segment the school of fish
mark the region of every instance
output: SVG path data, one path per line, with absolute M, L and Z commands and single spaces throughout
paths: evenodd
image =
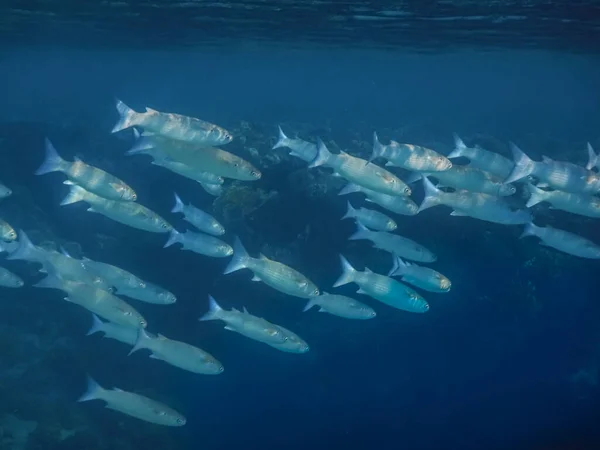
M 454 149 L 447 157 L 427 147 L 393 141 L 383 144 L 374 132 L 372 153 L 367 160 L 343 151 L 333 153 L 319 137 L 313 142 L 288 137 L 281 128 L 272 150 L 287 148 L 290 155 L 305 162 L 309 171 L 319 166 L 348 182 L 338 195 L 364 194 L 364 206 L 356 207 L 356 200 L 346 201 L 346 212 L 340 220 L 352 219 L 356 230 L 347 240 L 365 240 L 381 251 L 389 252 L 392 265 L 388 273 L 375 273 L 367 267 L 359 271 L 343 254 L 339 254 L 340 276 L 327 292 L 297 270 L 261 254 L 251 256 L 237 236 L 225 239 L 226 229 L 213 215 L 186 202 L 174 191 L 172 214 L 181 214 L 191 229 L 179 231 L 160 215 L 137 202 L 137 193 L 126 182 L 76 157 L 72 162 L 65 160 L 49 139 L 44 140 L 45 158 L 35 174 L 64 173 L 69 192 L 60 205 L 84 202 L 89 205 L 87 210 L 127 226 L 154 233 L 164 233 L 167 238 L 164 247 L 180 245 L 180 249 L 215 258 L 229 258 L 222 275 L 246 269 L 252 273 L 252 281 L 261 282 L 286 295 L 305 300 L 304 312 L 317 308 L 319 312 L 351 320 L 375 319 L 379 309 L 378 302 L 401 311 L 425 314 L 431 307 L 425 296 L 450 292 L 452 283 L 445 275 L 425 265 L 438 261 L 436 253 L 420 243 L 397 233 L 398 221 L 441 205 L 451 208 L 450 216 L 465 216 L 493 223 L 524 226 L 521 237 L 536 236 L 544 245 L 577 257 L 600 259 L 600 246 L 572 232 L 534 224 L 530 208 L 545 201 L 557 209 L 587 217 L 600 218 L 600 159 L 589 143 L 587 167 L 543 157 L 537 162 L 511 142 L 512 159 L 477 146 L 469 147 L 455 134 Z M 177 295 L 108 262 L 74 258 L 65 251 L 50 250 L 34 245 L 26 234 L 0 218 L 0 252 L 7 252 L 7 259 L 34 262 L 46 276 L 33 286 L 63 291 L 65 300 L 91 312 L 92 325 L 87 335 L 98 333 L 132 347 L 130 353 L 149 350 L 151 358 L 195 374 L 218 375 L 224 372 L 224 364 L 203 348 L 149 331 L 153 328 L 135 308 L 135 301 L 162 306 L 176 304 Z M 249 162 L 219 147 L 232 142 L 233 134 L 221 127 L 196 118 L 149 109 L 139 113 L 117 100 L 119 119 L 111 132 L 133 129 L 135 143 L 126 155 L 149 155 L 153 164 L 199 183 L 209 195 L 220 196 L 227 179 L 250 182 L 261 178 L 261 171 Z M 294 332 L 249 312 L 244 305 L 227 309 L 209 295 L 206 312 L 197 320 L 224 322 L 224 329 L 284 352 L 300 354 L 310 351 L 308 343 Z M 103 400 L 108 408 L 153 424 L 181 427 L 187 423 L 185 416 L 167 405 L 138 394 L 117 388 L 105 389 L 88 375 L 88 388 L 78 401 Z M 22 278 L 0 266 L 0 287 L 20 288 L 26 284 Z M 506 199 L 516 194 L 518 183 L 530 196 L 523 208 L 515 208 Z M 331 289 L 351 283 L 357 285 L 357 298 L 331 293 Z M 419 206 L 412 198 L 415 183 L 423 185 L 424 197 Z M 0 183 L 0 200 L 12 196 L 12 190 Z M 465 166 L 453 162 L 457 157 L 469 160 Z

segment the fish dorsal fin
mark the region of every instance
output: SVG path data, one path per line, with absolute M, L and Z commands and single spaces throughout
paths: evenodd
M 147 113 L 151 113 L 154 114 L 158 113 L 158 111 L 148 107 L 145 108 Z
M 550 163 L 554 161 L 549 157 L 545 155 L 542 155 L 542 161 L 545 163 Z
M 251 280 L 251 281 L 255 282 L 259 282 L 262 280 L 256 275 L 254 275 L 252 279 Z
M 167 337 L 159 333 L 157 333 L 157 336 L 159 340 L 167 340 Z
M 243 309 L 243 313 L 246 314 L 250 315 L 248 314 L 250 314 L 246 307 L 244 305 Z
M 259 256 L 259 260 L 267 260 L 270 258 L 268 258 L 262 253 L 260 253 Z
M 237 309 L 232 307 L 231 310 L 232 311 L 237 313 L 241 312 Z
M 116 387 L 115 386 L 112 390 L 116 392 L 125 392 L 121 389 Z
M 365 267 L 364 272 L 367 273 L 373 273 L 373 271 L 367 267 Z
M 74 156 L 73 159 L 76 162 L 82 162 L 82 159 L 79 157 L 78 156 Z

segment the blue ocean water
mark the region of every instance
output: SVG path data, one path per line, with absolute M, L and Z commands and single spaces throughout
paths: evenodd
M 515 142 L 537 161 L 544 155 L 585 166 L 587 141 L 600 150 L 600 108 L 597 5 L 529 2 L 530 6 L 490 3 L 487 9 L 470 2 L 409 2 L 391 5 L 266 2 L 199 3 L 85 2 L 5 4 L 0 55 L 0 181 L 14 192 L 0 203 L 0 217 L 29 235 L 34 243 L 66 247 L 73 254 L 116 264 L 177 294 L 176 305 L 133 304 L 149 320 L 149 330 L 202 347 L 223 362 L 226 371 L 218 376 L 196 375 L 148 358 L 146 350 L 127 356 L 127 345 L 86 333 L 92 322 L 89 312 L 63 301 L 63 292 L 32 287 L 42 276 L 33 262 L 1 261 L 26 281 L 21 289 L 3 288 L 0 304 L 0 448 L 49 449 L 231 449 L 313 448 L 590 450 L 600 448 L 598 374 L 600 354 L 597 260 L 578 258 L 540 245 L 536 238 L 518 239 L 524 227 L 450 216 L 448 207 L 433 208 L 410 217 L 394 215 L 400 233 L 434 250 L 439 257 L 432 266 L 453 280 L 449 294 L 423 293 L 432 307 L 426 314 L 412 314 L 385 306 L 345 286 L 335 291 L 361 300 L 378 310 L 374 320 L 352 321 L 313 311 L 302 313 L 305 302 L 251 281 L 249 270 L 223 275 L 227 261 L 164 247 L 166 236 L 133 229 L 86 211 L 87 205 L 58 205 L 69 190 L 62 175 L 34 176 L 44 157 L 44 138 L 48 136 L 66 160 L 78 156 L 133 185 L 141 202 L 184 231 L 185 223 L 171 212 L 174 192 L 220 219 L 227 229 L 224 241 L 239 236 L 252 255 L 261 253 L 297 268 L 327 292 L 341 273 L 338 255 L 343 252 L 357 267 L 387 273 L 391 257 L 363 241 L 347 241 L 354 228 L 352 221 L 341 221 L 348 197 L 355 205 L 366 205 L 362 196 L 338 197 L 342 183 L 323 168 L 313 169 L 274 146 L 280 124 L 288 134 L 312 141 L 319 137 L 364 158 L 370 155 L 373 130 L 383 138 L 424 145 L 447 155 L 453 148 L 452 132 L 510 158 L 509 141 Z M 218 200 L 204 192 L 197 184 L 149 163 L 149 157 L 123 155 L 135 142 L 131 132 L 109 133 L 117 120 L 116 97 L 140 111 L 145 107 L 201 118 L 234 131 L 235 141 L 223 148 L 251 162 L 264 173 L 260 181 L 238 183 Z M 246 306 L 250 312 L 293 330 L 310 344 L 310 352 L 301 355 L 284 353 L 225 330 L 222 323 L 196 321 L 207 310 L 209 293 L 227 308 Z M 105 387 L 117 386 L 166 403 L 188 417 L 183 428 L 159 427 L 104 408 L 100 402 L 77 403 L 88 373 Z M 597 220 L 535 205 L 534 223 L 565 229 L 600 243 Z M 417 183 L 413 199 L 419 203 L 423 193 Z

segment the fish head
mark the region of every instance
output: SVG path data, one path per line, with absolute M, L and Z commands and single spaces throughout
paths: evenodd
M 159 227 L 167 232 L 167 231 L 171 231 L 173 228 L 170 224 L 161 218 L 158 218 L 157 216 L 156 221 Z
M 516 188 L 514 185 L 510 184 L 501 184 L 499 188 L 499 194 L 502 196 L 510 196 L 516 193 Z
M 16 287 L 20 287 L 24 286 L 24 281 L 21 279 L 17 277 L 15 277 L 13 281 L 13 286 Z
M 214 141 L 216 145 L 230 143 L 233 139 L 233 135 L 228 131 L 223 128 L 217 126 L 213 126 L 208 132 L 208 139 Z
M 224 367 L 220 361 L 210 355 L 206 355 L 203 359 L 203 363 L 206 368 L 208 369 L 211 374 L 219 374 L 224 372 Z
M 12 241 L 16 240 L 17 236 L 17 234 L 15 230 L 11 228 L 3 235 L 4 240 L 8 241 Z
M 399 180 L 396 176 L 388 172 L 379 172 L 378 174 L 381 179 L 390 187 L 392 191 L 401 195 L 411 195 L 412 192 L 410 188 Z
M 387 221 L 385 225 L 385 229 L 388 231 L 394 231 L 396 228 L 397 230 L 397 225 L 395 221 L 391 219 L 387 220 Z
M 178 413 L 173 410 L 168 409 L 156 409 L 153 411 L 157 416 L 162 418 L 166 422 L 173 426 L 181 426 L 185 425 L 187 421 L 185 417 Z
M 435 275 L 436 280 L 438 283 L 439 287 L 442 291 L 447 292 L 449 291 L 451 287 L 451 283 L 449 279 L 443 275 L 439 273 Z
M 123 310 L 123 315 L 130 320 L 134 321 L 134 322 L 142 328 L 146 328 L 147 326 L 147 322 L 142 316 L 135 312 L 130 310 Z
M 231 256 L 234 252 L 232 247 L 229 245 L 224 243 L 217 246 L 217 249 L 220 255 L 221 254 L 227 256 Z
M 446 157 L 442 155 L 434 155 L 430 157 L 430 161 L 435 171 L 444 171 L 448 170 L 453 167 L 451 166 L 453 165 L 451 161 Z
M 158 298 L 165 304 L 172 304 L 176 302 L 176 297 L 173 293 L 166 291 L 158 293 Z
M 278 328 L 272 327 L 265 327 L 264 329 L 263 327 L 263 332 L 269 337 L 282 343 L 288 341 L 288 337 L 280 330 Z
M 130 187 L 124 183 L 117 183 L 112 185 L 113 187 L 123 201 L 137 201 L 137 195 L 135 191 Z
M 127 286 L 134 289 L 142 289 L 146 287 L 146 283 L 142 280 L 134 276 L 129 276 L 127 279 Z

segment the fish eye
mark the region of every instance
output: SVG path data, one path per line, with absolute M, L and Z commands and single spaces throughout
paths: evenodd
M 179 418 L 177 418 L 176 421 L 179 424 L 185 424 L 185 419 Z
M 14 238 L 16 238 L 16 232 L 13 230 L 12 230 L 8 233 L 9 235 L 9 237 Z
M 161 227 L 166 229 L 167 228 L 167 224 L 163 222 L 162 224 L 161 222 Z
M 129 317 L 130 316 L 133 314 L 129 311 L 125 311 L 124 314 L 124 315 Z
M 313 290 L 312 293 L 314 296 L 318 296 L 319 294 L 320 293 L 318 288 L 317 288 Z
M 411 191 L 409 187 L 405 187 L 403 190 L 403 191 L 405 194 L 409 194 L 410 196 L 411 192 Z

